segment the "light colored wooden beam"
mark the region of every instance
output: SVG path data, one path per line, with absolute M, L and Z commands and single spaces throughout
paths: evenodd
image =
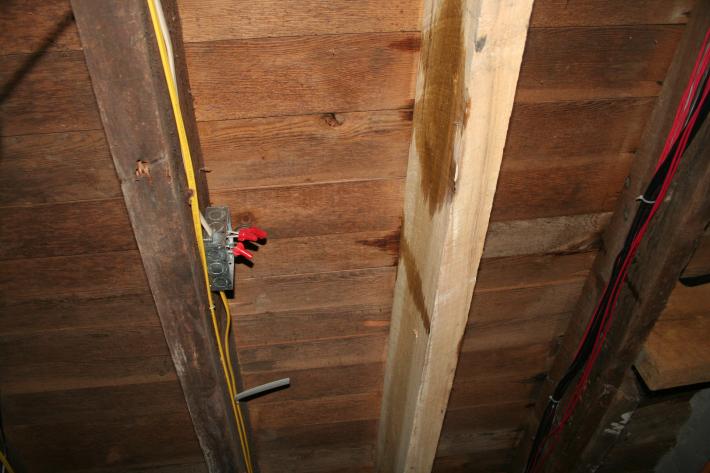
M 432 467 L 455 371 L 487 230 L 522 58 L 533 0 L 427 0 L 425 4 L 421 58 L 418 74 L 413 133 L 408 166 L 400 256 L 394 299 L 377 453 L 378 472 L 426 472 Z

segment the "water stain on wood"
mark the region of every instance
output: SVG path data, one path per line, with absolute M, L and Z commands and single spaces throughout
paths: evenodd
M 413 120 L 413 114 L 414 116 L 413 110 L 403 110 L 399 112 L 399 114 L 402 120 L 410 122 Z
M 380 238 L 373 238 L 361 240 L 358 240 L 358 243 L 368 246 L 377 248 L 391 255 L 396 256 L 399 254 L 400 235 L 400 229 L 398 229 Z
M 463 32 L 463 4 L 457 0 L 445 0 L 438 12 L 424 42 L 422 53 L 422 61 L 425 71 L 423 94 L 415 107 L 414 124 L 415 143 L 421 168 L 421 185 L 430 214 L 434 214 L 454 194 L 455 172 L 455 164 L 453 155 L 456 132 L 463 119 L 465 105 L 464 76 L 465 54 Z
M 427 334 L 430 332 L 430 316 L 424 296 L 422 280 L 420 274 L 414 255 L 406 239 L 402 238 L 401 244 L 400 258 L 403 264 L 406 274 L 408 291 L 416 308 L 421 320 Z
M 420 36 L 410 36 L 404 39 L 392 42 L 389 45 L 389 47 L 395 49 L 405 51 L 411 51 L 415 52 L 420 50 L 421 44 L 421 40 Z

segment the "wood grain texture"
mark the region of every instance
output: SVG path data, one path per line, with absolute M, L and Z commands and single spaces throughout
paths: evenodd
M 589 0 L 582 2 L 563 0 L 540 0 L 535 3 L 531 19 L 531 27 L 587 26 L 612 25 L 642 25 L 686 23 L 690 12 L 697 1 L 693 0 L 633 0 L 620 2 L 615 0 Z
M 545 370 L 551 358 L 554 345 L 549 339 L 542 342 L 536 342 L 519 344 L 512 350 L 510 346 L 504 347 L 483 347 L 469 346 L 461 355 L 461 363 L 459 363 L 457 380 L 461 383 L 479 380 L 490 376 L 491 372 L 501 374 L 509 371 L 517 373 L 517 378 L 521 380 L 527 380 Z M 488 404 L 495 404 L 496 400 L 491 400 Z
M 132 327 L 122 327 L 76 329 L 62 333 L 51 331 L 36 333 L 28 333 L 8 334 L 0 336 L 0 344 L 4 356 L 0 364 L 2 368 L 23 365 L 40 364 L 45 360 L 69 364 L 79 364 L 86 358 L 100 358 L 104 360 L 113 360 L 118 363 L 122 358 L 144 357 L 148 358 L 167 354 L 160 327 L 154 326 L 144 326 Z M 25 346 L 27 351 L 12 351 L 13 346 Z M 98 339 L 102 339 L 100 344 L 94 343 Z M 132 343 L 125 343 L 130 339 Z
M 395 291 L 387 367 L 378 441 L 378 472 L 427 471 L 432 467 L 458 356 L 458 342 L 463 335 L 487 228 L 514 97 L 532 2 L 484 2 L 476 3 L 425 2 L 423 26 L 423 48 L 417 85 L 413 138 L 408 167 L 401 254 Z
M 118 176 L 146 275 L 154 297 L 163 332 L 181 384 L 192 422 L 210 472 L 246 471 L 222 366 L 216 348 L 215 333 L 209 318 L 211 300 L 207 298 L 205 275 L 202 271 L 189 207 L 188 188 L 172 107 L 147 4 L 140 1 L 101 4 L 88 0 L 73 0 L 72 4 L 107 140 Z M 188 107 L 181 111 L 188 130 L 195 130 L 194 118 Z M 147 168 L 146 175 L 136 176 L 137 159 Z M 176 50 L 180 50 L 180 35 L 172 35 Z M 176 23 L 177 17 L 166 14 L 166 21 Z M 200 168 L 199 153 L 191 165 Z M 192 141 L 190 146 L 196 147 L 199 143 Z M 207 194 L 202 186 L 202 198 Z
M 294 310 L 313 311 L 325 311 L 348 308 L 377 309 L 390 307 L 396 269 L 389 267 L 371 269 L 270 277 L 262 279 L 255 278 L 240 280 L 238 295 L 232 302 L 232 308 L 241 320 L 250 317 L 255 318 L 274 313 L 288 313 Z
M 278 473 L 286 470 L 290 471 L 307 473 L 311 472 L 324 473 L 369 473 L 373 467 L 372 452 L 373 448 L 371 443 L 355 444 L 350 444 L 319 448 L 302 448 L 287 450 L 276 450 L 271 457 L 260 462 L 261 470 L 265 473 Z M 349 465 L 343 468 L 339 468 L 343 465 Z
M 269 452 L 261 471 L 319 471 L 333 473 L 372 471 L 376 418 L 352 421 L 338 406 L 354 406 L 353 417 L 362 414 L 365 403 L 352 400 L 382 389 L 382 361 L 361 352 L 357 345 L 382 353 L 399 247 L 394 181 L 404 177 L 412 122 L 412 68 L 404 72 L 404 59 L 416 54 L 416 42 L 393 48 L 373 40 L 382 35 L 417 36 L 421 3 L 407 0 L 397 2 L 246 2 L 180 0 L 185 39 L 202 52 L 218 47 L 212 62 L 199 62 L 201 71 L 190 70 L 191 80 L 224 64 L 224 72 L 239 68 L 238 95 L 219 112 L 228 118 L 198 124 L 212 190 L 219 190 L 217 205 L 229 201 L 241 222 L 258 222 L 277 236 L 259 251 L 254 268 L 239 267 L 234 325 L 248 356 L 256 356 L 244 378 L 247 386 L 291 375 L 293 387 L 251 402 L 277 405 L 279 414 L 298 408 L 299 400 L 310 402 L 294 415 L 317 416 L 321 404 L 341 422 L 330 423 L 328 415 L 295 426 L 277 419 L 273 427 L 259 427 L 259 452 Z M 461 423 L 452 435 L 444 428 L 445 456 L 437 460 L 435 469 L 446 463 L 454 471 L 508 471 L 517 428 L 514 421 L 525 412 L 525 397 L 535 396 L 551 345 L 540 340 L 553 335 L 580 290 L 589 256 L 556 259 L 550 256 L 597 249 L 597 234 L 606 222 L 597 212 L 609 212 L 638 143 L 638 125 L 650 111 L 678 34 L 675 27 L 645 27 L 648 24 L 685 23 L 688 0 L 566 2 L 537 0 L 509 139 L 520 137 L 499 194 L 501 219 L 490 225 L 480 283 L 486 286 L 473 299 L 479 317 L 469 325 L 464 347 L 473 349 L 469 377 L 453 385 L 452 404 L 489 430 L 475 433 L 475 425 Z M 92 335 L 106 334 L 108 346 L 128 332 L 110 326 L 134 327 L 145 335 L 159 323 L 143 275 L 100 255 L 89 259 L 95 270 L 77 258 L 50 258 L 50 276 L 65 262 L 87 291 L 76 293 L 52 280 L 46 293 L 19 287 L 13 302 L 0 308 L 5 333 L 25 341 L 38 332 L 42 324 L 57 334 L 76 329 L 78 346 L 100 355 L 87 345 Z M 64 124 L 52 117 L 45 125 L 35 120 L 19 125 L 53 131 L 51 134 L 4 137 L 0 159 L 0 206 L 111 199 L 121 195 L 101 131 L 53 133 Z M 50 405 L 80 386 L 97 393 L 127 393 L 124 383 L 148 383 L 152 387 L 176 382 L 169 355 L 14 366 L 4 371 L 19 403 L 48 400 Z M 12 2 L 12 8 L 23 13 L 9 17 L 23 32 L 8 51 L 31 54 L 65 3 Z M 106 228 L 71 237 L 72 219 L 55 218 L 54 227 L 62 238 L 47 244 L 54 255 L 83 253 L 110 246 L 109 241 L 92 242 L 90 235 L 105 235 Z M 73 26 L 49 49 L 55 52 L 79 49 Z M 225 96 L 210 82 L 204 109 L 221 106 Z M 39 84 L 38 94 L 62 106 L 60 88 Z M 498 395 L 504 403 L 490 409 L 464 409 Z M 291 83 L 274 81 L 273 64 L 283 64 Z M 41 242 L 12 243 L 27 255 Z M 14 110 L 40 108 L 25 97 Z M 506 358 L 498 343 L 522 356 Z M 1 267 L 19 273 L 19 259 Z M 521 195 L 538 200 L 519 208 Z M 32 311 L 36 325 L 17 315 Z M 488 380 L 500 368 L 500 386 Z M 120 461 L 104 471 L 124 471 Z M 89 102 L 74 114 L 89 115 Z M 496 419 L 512 426 L 498 431 Z M 107 291 L 114 283 L 119 295 L 109 296 Z M 521 271 L 518 282 L 505 273 Z M 383 80 L 376 67 L 392 74 Z M 117 409 L 105 413 L 108 417 L 122 415 Z
M 635 414 L 638 407 L 644 395 L 642 387 L 635 372 L 630 368 L 624 375 L 621 382 L 612 395 L 607 408 L 597 425 L 594 433 L 595 441 L 589 443 L 575 460 L 575 464 L 580 466 L 580 470 L 594 470 L 598 469 L 602 459 L 606 457 L 610 451 L 614 449 L 617 443 Z
M 702 146 L 707 138 L 710 127 L 706 122 L 686 153 L 673 185 L 671 196 L 661 209 L 638 252 L 637 261 L 630 271 L 627 285 L 622 289 L 616 313 L 627 313 L 625 318 L 616 318 L 607 338 L 607 344 L 593 371 L 590 385 L 576 410 L 572 421 L 562 434 L 561 442 L 547 463 L 548 471 L 570 471 L 581 453 L 583 446 L 600 438 L 593 435 L 625 373 L 635 360 L 642 343 L 662 309 L 681 271 L 689 259 L 707 224 L 708 218 L 707 202 L 702 198 L 706 193 L 708 167 L 706 160 L 700 159 Z M 606 252 L 599 255 L 577 308 L 579 316 L 574 317 L 552 369 L 549 381 L 541 392 L 538 407 L 543 406 L 552 386 L 566 368 L 601 291 L 600 282 L 606 280 L 612 260 L 617 253 L 626 235 L 629 223 L 625 218 L 626 208 L 635 208 L 634 200 L 652 174 L 678 102 L 706 29 L 708 10 L 703 3 L 688 28 L 672 65 L 657 107 L 650 119 L 642 147 L 637 154 L 627 187 L 623 189 L 619 204 L 604 238 Z M 522 454 L 518 466 L 525 461 L 531 430 L 521 445 Z M 592 459 L 591 465 L 600 459 Z M 663 247 L 661 254 L 656 250 Z M 653 253 L 652 261 L 647 259 Z
M 147 282 L 138 252 L 134 250 L 104 254 L 80 256 L 54 257 L 0 261 L 0 290 L 4 304 L 14 304 L 36 300 L 54 300 L 75 297 L 110 296 L 120 294 L 144 294 L 147 289 Z M 42 275 L 43 285 L 35 284 L 38 273 Z
M 201 452 L 193 431 L 183 428 L 190 423 L 188 413 L 183 411 L 179 413 L 149 415 L 115 421 L 107 424 L 82 421 L 72 421 L 48 425 L 13 427 L 7 431 L 17 449 L 22 451 L 37 443 L 44 445 L 43 454 L 21 459 L 16 467 L 39 472 L 74 471 L 102 468 L 115 468 L 124 471 L 134 465 L 184 462 L 193 463 L 199 459 Z M 69 439 L 69 442 L 57 442 L 56 439 Z M 104 436 L 107 430 L 111 432 L 111 437 Z
M 377 418 L 381 393 L 377 392 L 328 397 L 312 400 L 290 401 L 270 404 L 253 408 L 253 420 L 256 428 L 273 429 L 284 429 L 294 425 L 304 426 L 348 421 L 371 420 Z
M 0 136 L 76 131 L 95 130 L 102 128 L 82 51 L 69 51 L 67 52 L 50 52 L 42 55 L 28 72 L 24 73 L 14 87 L 3 95 L 9 93 L 0 104 Z M 15 76 L 32 57 L 25 54 L 0 56 L 0 82 L 5 89 L 16 80 Z
M 679 283 L 675 287 L 670 297 L 666 308 L 651 331 L 634 365 L 648 387 L 653 390 L 672 388 L 702 383 L 710 381 L 710 355 L 707 348 L 707 341 L 710 337 L 710 284 L 693 287 L 686 287 Z
M 204 464 L 160 325 L 122 201 L 120 187 L 101 125 L 68 0 L 44 1 L 0 2 L 1 90 L 0 149 L 0 204 L 3 208 L 0 234 L 6 259 L 0 267 L 0 388 L 4 423 L 17 471 L 132 471 L 143 465 L 173 464 L 182 460 Z M 165 426 L 172 432 L 159 432 Z
M 503 234 L 490 232 L 499 242 L 499 253 L 490 253 L 496 256 L 512 256 L 524 254 L 584 251 L 596 248 L 596 236 L 605 222 L 584 214 L 586 208 L 591 212 L 612 210 L 614 197 L 624 177 L 641 131 L 636 124 L 643 119 L 653 105 L 651 98 L 625 100 L 590 100 L 573 103 L 519 103 L 518 107 L 526 113 L 520 113 L 520 145 L 516 149 L 515 159 L 532 159 L 527 167 L 521 164 L 516 176 L 520 183 L 514 192 L 508 193 L 506 206 L 511 209 L 520 204 L 520 193 L 531 189 L 541 199 L 513 217 L 526 219 L 541 207 L 549 218 L 537 221 L 521 221 L 501 220 Z M 331 180 L 371 179 L 379 173 L 389 176 L 393 169 L 387 163 L 378 163 L 378 170 L 371 166 L 352 168 L 349 161 L 335 169 L 329 167 L 326 154 L 350 157 L 352 135 L 347 126 L 359 127 L 372 126 L 367 113 L 339 114 L 329 114 L 211 122 L 201 123 L 208 166 L 212 171 L 207 175 L 213 188 L 225 189 L 256 186 L 292 186 L 311 179 L 315 182 Z M 580 290 L 579 283 L 586 273 L 582 270 L 568 282 L 548 285 L 542 280 L 538 283 L 531 280 L 532 288 L 503 287 L 497 299 L 489 299 L 503 319 L 484 322 L 489 333 L 504 333 L 507 327 L 519 342 L 526 333 L 514 329 L 516 323 L 547 330 L 543 334 L 550 335 L 551 325 L 543 319 L 513 319 L 514 312 L 519 311 L 544 317 L 543 304 L 549 303 L 555 314 L 565 314 L 564 305 L 570 306 Z M 295 265 L 302 271 L 314 271 L 349 267 L 356 260 L 347 257 L 355 253 L 349 250 L 343 251 L 342 267 L 331 264 L 336 253 L 327 252 L 322 259 L 317 249 L 321 243 L 332 240 L 325 235 L 313 240 L 303 239 L 303 245 L 293 246 L 293 255 L 301 255 L 301 249 L 308 250 L 310 256 L 303 259 L 288 254 L 285 248 L 279 263 L 269 257 L 275 247 L 295 243 L 297 239 L 274 240 L 261 250 L 254 268 L 240 270 L 242 284 L 257 288 L 273 283 L 276 279 L 270 275 L 263 281 L 261 274 L 273 274 L 276 278 L 282 272 L 293 274 L 290 278 L 311 277 L 317 274 L 298 275 L 293 273 Z M 648 60 L 647 52 L 636 43 L 624 40 L 620 29 L 589 32 L 590 37 L 603 37 L 607 35 L 626 48 L 616 59 L 641 64 Z M 634 81 L 614 83 L 621 96 L 654 96 L 661 86 L 649 80 L 647 88 L 633 89 Z M 602 73 L 605 66 L 599 44 L 578 44 L 579 57 L 597 58 L 597 62 L 588 66 Z M 562 197 L 588 179 L 590 174 L 598 177 L 577 195 L 591 192 L 596 194 L 597 202 Z M 308 292 L 308 304 L 313 304 L 313 311 L 318 313 L 321 300 L 336 313 L 345 313 L 322 292 Z M 261 318 L 254 327 L 261 327 L 279 340 L 285 340 L 292 336 L 290 332 Z M 538 69 L 551 80 L 561 76 L 553 61 Z M 597 172 L 600 166 L 614 169 L 616 181 L 609 185 L 604 174 Z M 547 265 L 554 265 L 553 259 L 530 266 L 532 271 L 539 271 Z M 543 162 L 553 156 L 560 156 L 557 164 L 547 167 Z M 519 294 L 517 303 L 505 304 L 505 297 Z M 535 300 L 533 294 L 538 290 L 544 290 L 547 298 Z M 573 155 L 580 149 L 590 149 L 590 155 L 578 157 Z M 539 242 L 539 247 L 524 244 L 527 236 Z M 558 185 L 549 191 L 548 180 L 552 175 Z M 246 172 L 237 167 L 229 167 L 232 162 L 244 163 Z M 604 89 L 600 91 L 585 98 L 605 97 Z M 295 314 L 303 320 L 318 320 L 308 318 L 296 309 Z M 383 142 L 380 149 L 384 156 L 390 155 Z M 348 140 L 344 148 L 334 147 L 341 140 Z M 490 291 L 480 295 L 497 295 L 493 284 Z M 544 134 L 539 133 L 540 124 L 550 130 Z M 337 237 L 331 244 L 343 245 L 344 241 Z M 275 297 L 275 291 L 262 292 L 267 297 Z M 647 32 L 641 27 L 641 32 L 650 37 L 658 32 Z M 301 162 L 309 164 L 309 169 L 301 171 Z M 558 207 L 547 209 L 543 206 L 553 202 Z M 308 335 L 294 326 L 301 338 Z M 590 259 L 579 259 L 580 263 L 588 265 Z M 363 147 L 362 158 L 370 159 Z M 294 161 L 293 156 L 303 156 L 307 158 Z M 264 191 L 262 202 L 270 202 Z M 556 220 L 569 211 L 570 217 Z M 567 281 L 567 276 L 560 273 L 561 281 Z M 374 112 L 395 115 L 401 112 Z M 558 299 L 553 296 L 564 287 Z M 327 138 L 342 130 L 344 134 Z M 356 121 L 367 116 L 368 122 Z M 378 260 L 365 258 L 376 265 Z M 559 55 L 572 54 L 569 49 Z M 579 160 L 571 163 L 570 155 Z M 346 217 L 347 208 L 339 213 Z M 564 326 L 560 319 L 556 324 L 560 327 Z M 268 375 L 263 375 L 260 379 L 267 381 Z M 309 157 L 314 154 L 318 160 L 314 161 Z M 535 146 L 526 145 L 534 139 Z M 345 282 L 338 288 L 345 290 Z M 501 332 L 490 332 L 492 327 Z M 635 76 L 641 81 L 643 74 Z M 276 395 L 286 396 L 288 391 Z M 557 100 L 551 93 L 550 100 Z M 270 221 L 262 218 L 261 223 Z
M 363 443 L 374 438 L 377 427 L 375 420 L 367 420 L 339 422 L 317 425 L 293 425 L 286 429 L 266 429 L 261 432 L 260 445 L 271 450 L 288 445 L 294 448 L 312 447 L 313 443 L 326 447 L 354 443 Z
M 273 276 L 293 275 L 396 266 L 399 246 L 399 231 L 367 231 L 365 232 L 324 235 L 301 238 L 297 237 L 271 240 L 258 250 L 254 266 L 238 265 L 235 269 L 240 280 Z
M 538 317 L 524 318 L 513 321 L 506 321 L 475 324 L 470 324 L 462 343 L 462 352 L 480 350 L 498 347 L 502 349 L 509 348 L 528 343 L 546 343 L 553 344 L 565 331 L 569 317 L 569 313 L 551 313 Z
M 560 269 L 567 265 L 563 260 L 569 256 L 562 256 L 559 262 L 549 258 L 547 263 L 530 272 L 522 270 L 526 258 L 518 258 L 522 264 L 508 267 L 508 274 L 521 274 L 521 278 L 529 282 L 530 287 L 509 289 L 504 281 L 495 282 L 491 277 L 499 272 L 483 272 L 488 260 L 483 260 L 479 284 L 489 281 L 490 289 L 475 291 L 469 317 L 469 322 L 462 346 L 462 351 L 449 402 L 449 414 L 455 410 L 485 405 L 500 401 L 526 403 L 536 396 L 549 365 L 558 338 L 566 328 L 569 310 L 579 297 L 586 272 L 573 270 L 574 266 L 587 269 L 590 260 L 578 259 L 570 268 L 575 276 L 568 282 L 556 283 Z M 439 448 L 436 455 L 450 457 Z M 442 434 L 444 439 L 448 434 L 445 429 Z M 499 284 L 504 287 L 496 289 Z
M 139 384 L 130 384 L 119 386 L 110 386 L 13 394 L 3 396 L 3 404 L 7 414 L 4 418 L 5 425 L 22 426 L 32 426 L 49 425 L 75 421 L 79 419 L 90 419 L 95 423 L 110 423 L 122 420 L 130 422 L 134 417 L 180 413 L 186 414 L 185 402 L 178 384 L 172 379 L 168 381 Z
M 203 121 L 268 116 L 411 108 L 414 91 L 413 73 L 419 48 L 419 33 L 375 33 L 369 34 L 217 41 L 205 43 L 190 43 L 186 45 L 187 60 L 197 119 Z
M 136 472 L 145 473 L 207 473 L 207 468 L 204 462 L 198 461 L 193 462 L 186 462 L 179 464 L 172 464 L 165 466 L 148 466 L 135 469 Z
M 686 22 L 672 10 L 680 3 L 620 2 L 613 1 L 565 2 L 538 0 L 535 4 L 490 227 L 484 255 L 492 257 L 483 261 L 474 295 L 463 347 L 491 358 L 489 362 L 468 358 L 470 378 L 463 380 L 462 354 L 451 400 L 460 409 L 492 399 L 505 398 L 508 389 L 519 402 L 531 405 L 537 398 L 559 342 L 578 299 L 597 249 L 602 248 L 601 238 L 641 140 L 644 124 L 656 101 L 683 28 L 665 24 Z M 441 471 L 513 471 L 511 452 L 518 440 L 497 450 L 470 449 L 444 455 L 440 452 L 435 468 Z M 494 348 L 517 350 L 529 343 L 538 344 L 539 353 L 529 352 L 529 360 L 503 362 Z M 499 456 L 490 464 L 478 460 L 496 452 Z M 532 409 L 519 410 L 521 427 Z
M 246 386 L 257 386 L 288 375 L 291 379 L 291 386 L 287 389 L 281 390 L 264 397 L 254 399 L 249 401 L 251 406 L 262 406 L 267 410 L 269 404 L 290 401 L 313 400 L 325 397 L 376 392 L 381 392 L 381 388 L 384 369 L 384 362 L 376 362 L 372 363 L 348 364 L 339 366 L 310 369 L 287 370 L 280 372 L 257 372 L 245 375 L 244 381 Z M 297 424 L 287 427 L 284 431 L 297 428 Z M 374 432 L 370 440 L 374 442 L 375 434 Z M 260 435 L 266 435 L 266 431 L 260 431 Z M 357 338 L 352 342 L 357 343 Z
M 384 361 L 384 356 L 386 335 L 382 333 L 341 338 L 333 338 L 293 343 L 273 344 L 248 348 L 239 351 L 241 368 L 245 375 L 275 371 L 280 371 L 322 368 L 369 363 L 380 363 Z
M 690 416 L 692 408 L 691 403 L 693 395 L 697 393 L 697 388 L 684 390 L 654 393 L 643 399 L 619 437 L 618 441 L 611 450 L 600 467 L 598 471 L 604 473 L 614 473 L 620 471 L 638 472 L 647 471 L 653 471 L 661 458 L 676 445 L 678 433 Z
M 206 41 L 284 36 L 301 36 L 333 34 L 405 31 L 416 31 L 420 26 L 421 2 L 414 0 L 397 0 L 384 3 L 376 0 L 368 0 L 356 2 L 345 0 L 328 1 L 324 0 L 288 1 L 268 0 L 257 3 L 246 1 L 233 2 L 226 0 L 179 0 L 180 14 L 182 19 L 186 42 L 202 42 Z
M 238 325 L 238 334 L 237 339 L 240 349 L 247 349 L 251 347 L 285 343 L 291 343 L 330 338 L 335 334 L 339 337 L 345 337 L 381 333 L 386 334 L 389 327 L 389 307 L 380 309 L 331 309 L 321 312 L 313 310 L 303 311 L 293 311 L 286 313 L 270 314 L 266 317 L 259 317 L 241 318 Z
M 585 100 L 597 98 L 624 97 L 650 97 L 658 95 L 667 70 L 683 31 L 683 26 L 641 26 L 565 28 L 530 28 L 516 101 L 541 102 L 565 100 Z
M 696 277 L 708 275 L 710 274 L 710 230 L 706 230 L 705 234 L 702 238 L 693 256 L 683 272 L 683 277 Z
M 264 228 L 274 240 L 279 239 L 371 231 L 389 231 L 398 232 L 401 223 L 403 191 L 404 183 L 402 179 L 388 180 L 379 180 L 261 188 L 249 188 L 230 191 L 214 191 L 211 198 L 232 209 L 232 221 L 236 224 L 257 225 Z
M 0 206 L 22 205 L 120 198 L 120 188 L 105 139 L 103 131 L 98 131 L 59 133 L 4 137 L 0 149 Z
M 489 228 L 484 249 L 483 258 L 510 256 L 516 255 L 583 252 L 598 248 L 601 240 L 601 233 L 608 223 L 611 213 L 601 213 L 523 220 L 492 222 Z
M 532 104 L 516 103 L 511 120 L 511 128 L 502 165 L 492 216 L 493 221 L 514 220 L 607 212 L 613 209 L 620 189 L 629 169 L 633 155 L 640 142 L 644 120 L 656 101 L 652 98 L 605 100 Z
M 540 372 L 529 374 L 524 369 L 512 371 L 511 375 L 475 376 L 465 380 L 455 379 L 449 402 L 449 407 L 452 411 L 469 407 L 490 404 L 492 400 L 499 402 L 525 402 L 537 393 L 541 382 L 539 378 Z M 444 456 L 442 451 L 437 450 L 437 456 Z M 543 363 L 542 369 L 546 368 Z
M 708 285 L 701 285 L 690 287 L 685 286 L 681 283 L 677 283 L 673 290 L 660 320 L 669 322 L 677 320 L 681 321 L 687 319 L 691 319 L 705 314 L 710 306 L 710 293 L 708 289 Z
M 507 402 L 505 403 L 494 403 L 487 405 L 470 407 L 451 411 L 451 415 L 447 416 L 446 421 L 446 430 L 453 432 L 460 432 L 465 430 L 469 430 L 473 432 L 491 432 L 501 430 L 515 429 L 521 418 L 530 407 L 525 403 L 515 402 Z
M 41 258 L 49 256 L 65 256 L 85 254 L 118 252 L 137 249 L 126 210 L 122 199 L 107 200 L 71 203 L 37 205 L 30 207 L 14 207 L 4 208 L 0 214 L 0 259 Z M 106 258 L 112 258 L 109 253 Z
M 512 114 L 510 126 L 510 139 L 506 145 L 504 162 L 518 161 L 551 160 L 555 157 L 565 158 L 598 155 L 619 155 L 625 153 L 633 153 L 639 146 L 644 125 L 643 118 L 647 117 L 656 102 L 654 98 L 628 98 L 626 99 L 606 99 L 545 103 L 516 103 Z
M 596 251 L 581 253 L 574 253 L 567 255 L 530 255 L 505 257 L 485 259 L 481 261 L 476 290 L 475 294 L 491 291 L 509 290 L 577 282 L 588 275 L 590 266 L 596 255 Z M 470 322 L 474 322 L 473 318 Z
M 71 14 L 71 6 L 69 0 L 7 0 L 0 3 L 0 42 L 3 46 L 2 54 L 36 53 L 66 16 Z M 72 20 L 49 44 L 46 50 L 53 51 L 80 50 L 81 46 L 76 28 Z
M 437 473 L 502 473 L 507 472 L 510 464 L 509 454 L 510 446 L 505 446 L 507 447 L 496 450 L 466 454 L 454 455 L 443 457 L 437 457 L 433 467 L 432 472 Z
M 199 128 L 206 164 L 210 171 L 208 177 L 210 188 L 215 190 L 250 187 L 298 184 L 312 182 L 394 178 L 404 178 L 406 171 L 406 159 L 411 133 L 411 111 L 403 110 L 311 115 L 233 120 L 200 123 Z M 371 166 L 373 158 L 377 160 L 377 166 Z
M 177 381 L 175 369 L 170 356 L 166 352 L 164 356 L 146 357 L 122 358 L 119 363 L 116 359 L 84 359 L 81 363 L 44 360 L 40 363 L 22 364 L 2 369 L 4 394 L 21 393 L 34 393 L 47 391 L 66 390 L 149 383 L 165 381 Z M 189 430 L 189 422 L 182 427 Z
M 477 325 L 501 323 L 544 317 L 550 314 L 563 314 L 568 312 L 570 307 L 575 303 L 582 289 L 585 273 L 580 272 L 578 277 L 562 282 L 552 282 L 541 284 L 533 284 L 526 287 L 505 288 L 493 289 L 485 291 L 481 290 L 474 292 L 470 311 L 477 313 L 475 320 L 470 318 L 470 325 Z
M 272 453 L 262 458 L 260 465 L 263 471 L 306 471 L 352 473 L 364 473 L 372 470 L 373 456 L 373 441 L 377 429 L 375 420 L 359 420 L 312 425 L 292 425 L 285 429 L 262 429 L 258 441 L 258 446 L 261 451 L 267 451 Z
M 605 213 L 613 210 L 633 159 L 633 154 L 615 154 L 565 158 L 556 158 L 522 161 L 507 160 L 503 164 L 499 180 L 500 190 L 496 195 L 491 218 L 493 222 L 516 220 L 523 220 L 596 213 Z
M 115 294 L 86 297 L 37 298 L 17 303 L 0 303 L 0 333 L 26 333 L 67 329 L 97 327 L 108 327 L 116 325 L 128 325 L 135 326 L 159 324 L 152 297 L 146 285 L 142 291 L 122 295 L 118 289 Z M 27 318 L 26 314 L 33 314 Z
M 489 432 L 467 433 L 447 433 L 442 436 L 440 450 L 445 458 L 472 451 L 479 452 L 496 451 L 511 447 L 509 446 L 514 444 L 519 432 L 514 429 L 502 429 Z

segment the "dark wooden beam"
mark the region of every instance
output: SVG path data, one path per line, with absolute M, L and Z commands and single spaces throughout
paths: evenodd
M 559 442 L 545 464 L 544 471 L 557 472 L 594 471 L 608 448 L 598 448 L 595 444 L 609 441 L 603 438 L 603 424 L 614 404 L 614 400 L 625 376 L 636 359 L 645 339 L 662 311 L 675 284 L 701 238 L 710 218 L 710 162 L 707 158 L 707 150 L 710 145 L 710 124 L 705 122 L 686 152 L 667 197 L 653 221 L 631 267 L 617 304 L 615 317 L 585 393 L 560 437 Z M 669 71 L 656 107 L 650 119 L 618 206 L 603 239 L 603 249 L 595 262 L 579 303 L 561 345 L 519 449 L 514 471 L 522 471 L 543 409 L 555 385 L 569 365 L 603 288 L 608 280 L 613 261 L 622 246 L 637 206 L 636 197 L 641 194 L 650 179 L 672 123 L 674 115 L 710 22 L 710 2 L 698 2 Z M 586 457 L 584 462 L 579 461 L 583 453 Z
M 584 447 L 575 463 L 576 471 L 591 472 L 596 470 L 625 432 L 627 427 L 643 398 L 643 389 L 633 369 L 627 369 L 619 386 L 614 392 L 602 417 L 596 426 L 592 436 L 595 440 Z
M 103 1 L 91 0 L 73 0 L 72 4 L 104 128 L 151 291 L 197 436 L 210 472 L 245 471 L 233 415 L 215 343 L 204 279 L 189 206 L 189 194 L 174 117 L 146 0 Z M 194 157 L 199 156 L 195 124 L 187 89 L 180 93 Z M 173 34 L 178 83 L 186 81 L 179 34 Z M 178 26 L 174 2 L 164 2 L 168 19 L 173 30 Z M 207 203 L 206 183 L 198 181 L 199 194 L 203 205 Z M 195 158 L 195 170 L 200 168 L 199 158 Z

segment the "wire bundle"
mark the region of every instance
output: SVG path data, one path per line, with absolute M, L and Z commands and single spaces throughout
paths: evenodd
M 590 320 L 572 362 L 551 395 L 542 416 L 525 469 L 525 473 L 533 473 L 541 470 L 546 460 L 554 449 L 560 433 L 571 417 L 586 388 L 592 371 L 609 330 L 621 288 L 626 278 L 629 267 L 654 215 L 665 197 L 685 150 L 707 116 L 710 103 L 707 99 L 710 88 L 708 81 L 710 70 L 710 28 L 706 34 L 689 81 L 675 115 L 673 123 L 656 167 L 655 172 L 644 193 L 637 198 L 639 206 L 621 250 L 616 257 L 609 280 Z M 579 378 L 559 422 L 552 429 L 559 404 L 581 371 Z
M 240 442 L 247 473 L 253 473 L 253 468 L 246 428 L 240 405 L 236 399 L 237 393 L 237 386 L 230 354 L 229 337 L 232 319 L 230 308 L 225 293 L 220 291 L 220 296 L 226 312 L 226 318 L 223 337 L 221 336 L 212 294 L 209 283 L 201 223 L 196 181 L 191 159 L 191 154 L 178 97 L 173 68 L 171 64 L 172 56 L 169 46 L 167 32 L 163 30 L 160 19 L 161 13 L 159 0 L 146 0 L 149 10 L 157 42 L 177 129 L 182 157 L 188 185 L 191 192 L 190 197 L 190 202 L 194 231 L 205 282 L 210 314 L 221 365 L 227 388 Z

